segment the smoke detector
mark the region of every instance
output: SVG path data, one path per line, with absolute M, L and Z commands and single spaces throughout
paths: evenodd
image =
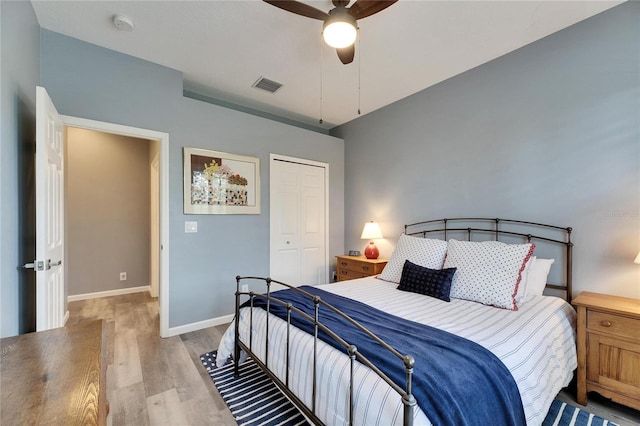
M 133 21 L 130 17 L 123 15 L 115 15 L 113 18 L 113 23 L 119 30 L 124 31 L 130 32 L 134 30 L 134 25 Z

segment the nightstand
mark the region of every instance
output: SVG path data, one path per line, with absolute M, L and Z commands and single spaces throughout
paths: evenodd
M 577 308 L 577 343 L 578 359 L 577 382 L 577 402 L 583 405 L 587 404 L 587 392 L 594 391 L 618 403 L 640 410 L 640 299 L 627 298 L 588 292 L 583 292 L 571 302 Z
M 381 273 L 388 261 L 387 259 L 377 258 L 379 259 L 368 259 L 364 256 L 336 256 L 337 260 L 337 280 L 342 281 L 376 275 Z

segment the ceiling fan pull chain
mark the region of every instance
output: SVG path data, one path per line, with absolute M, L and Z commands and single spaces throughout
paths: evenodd
M 359 116 L 361 113 L 361 47 L 360 30 L 358 26 L 357 30 L 358 52 L 358 108 L 357 112 Z
M 319 46 L 320 44 L 320 57 L 321 61 L 320 74 L 320 115 L 319 124 L 323 124 L 323 53 L 322 36 L 322 32 L 321 34 L 320 41 Z

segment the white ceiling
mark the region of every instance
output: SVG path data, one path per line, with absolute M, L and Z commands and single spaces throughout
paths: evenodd
M 616 5 L 623 1 L 457 1 L 402 0 L 379 13 L 359 21 L 360 37 L 354 62 L 349 65 L 342 65 L 333 50 L 321 42 L 322 22 L 295 15 L 258 0 L 196 1 L 48 1 L 32 1 L 39 24 L 43 28 L 179 70 L 183 72 L 185 89 L 225 102 L 262 111 L 306 124 L 328 129 L 358 117 L 358 106 L 366 114 L 523 46 Z M 273 94 L 251 86 L 262 76 L 280 82 L 284 86 Z M 111 22 L 116 13 L 132 17 L 136 28 L 131 32 L 120 31 Z M 329 0 L 304 2 L 328 12 L 333 6 Z

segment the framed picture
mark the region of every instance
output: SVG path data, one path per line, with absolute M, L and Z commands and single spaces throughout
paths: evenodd
M 184 214 L 260 214 L 260 163 L 259 158 L 201 149 L 184 147 Z

